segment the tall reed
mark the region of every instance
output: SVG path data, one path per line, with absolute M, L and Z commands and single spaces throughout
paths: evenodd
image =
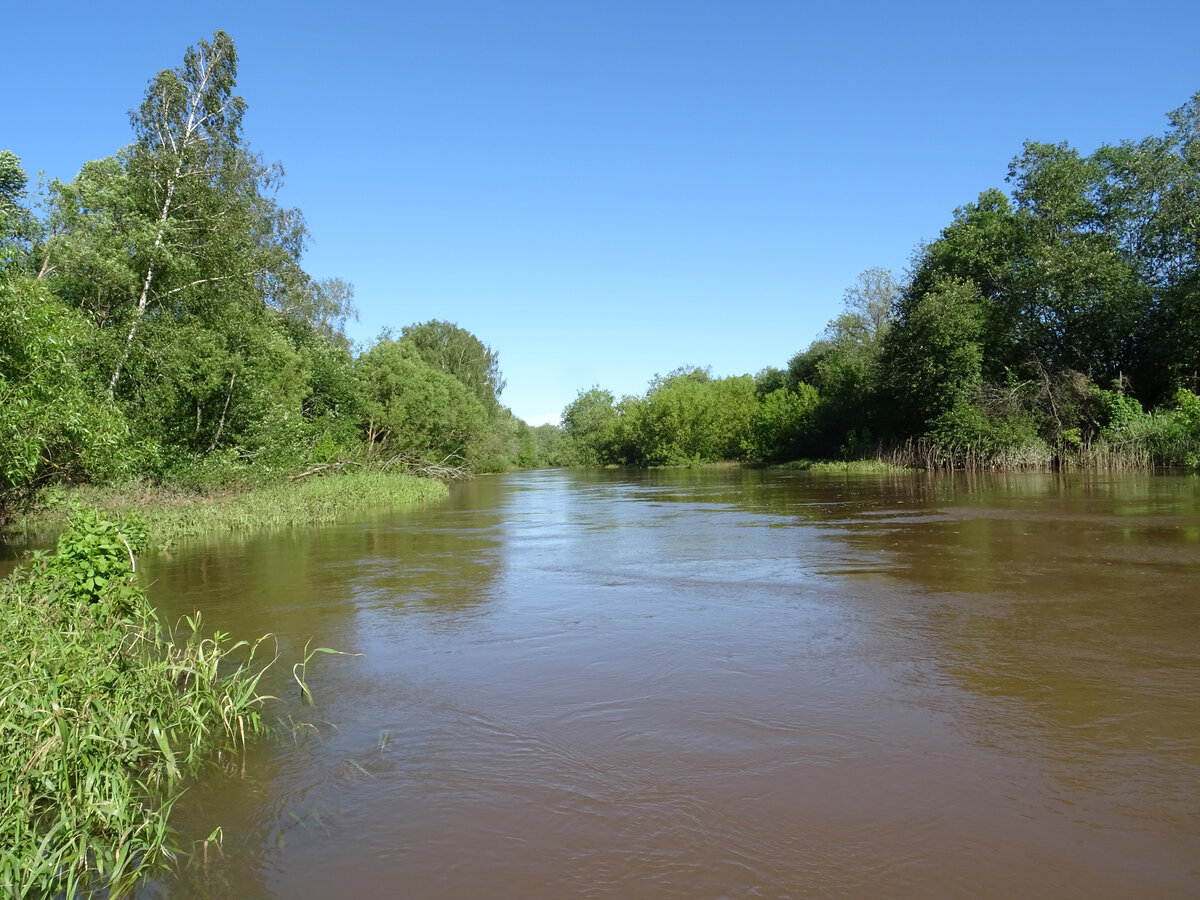
M 144 531 L 105 519 L 92 510 L 76 510 L 56 552 L 39 556 L 0 584 L 0 894 L 16 897 L 74 897 L 87 894 L 124 895 L 143 877 L 170 866 L 176 852 L 168 817 L 183 780 L 223 756 L 237 753 L 264 730 L 258 680 L 275 659 L 263 659 L 264 642 L 232 642 L 223 634 L 204 636 L 198 615 L 178 634 L 162 623 L 132 578 L 134 552 Z

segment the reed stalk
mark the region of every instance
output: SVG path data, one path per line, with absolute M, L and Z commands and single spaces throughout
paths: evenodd
M 276 656 L 269 636 L 252 643 L 204 633 L 199 616 L 186 619 L 178 631 L 165 625 L 134 582 L 129 554 L 142 539 L 92 511 L 76 510 L 55 554 L 41 554 L 0 584 L 0 895 L 15 897 L 123 896 L 143 878 L 170 867 L 177 852 L 168 818 L 186 778 L 241 751 L 264 730 L 259 681 Z

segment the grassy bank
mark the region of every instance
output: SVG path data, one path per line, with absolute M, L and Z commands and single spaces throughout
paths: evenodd
M 229 491 L 201 494 L 169 488 L 132 484 L 116 488 L 80 487 L 70 493 L 77 501 L 120 515 L 136 513 L 145 520 L 150 542 L 159 545 L 189 537 L 272 528 L 303 527 L 342 520 L 365 512 L 416 505 L 444 498 L 449 491 L 441 481 L 399 474 L 361 473 L 331 477 L 287 481 Z M 45 506 L 17 523 L 13 531 L 39 532 L 57 530 L 65 523 L 66 507 L 61 498 L 50 495 Z
M 770 468 L 795 471 L 805 471 L 824 474 L 882 474 L 909 471 L 907 467 L 890 463 L 879 459 L 868 459 L 844 461 L 816 460 L 801 459 L 771 466 Z
M 134 580 L 135 551 L 192 536 L 319 524 L 392 507 L 410 506 L 445 497 L 448 489 L 441 482 L 406 475 L 364 474 L 284 482 L 207 495 L 136 484 L 117 489 L 83 488 L 46 498 L 50 504 L 18 525 L 28 533 L 62 531 L 55 552 L 36 554 L 0 586 L 0 895 L 18 897 L 123 896 L 145 877 L 171 867 L 176 853 L 167 817 L 183 782 L 204 767 L 240 751 L 264 729 L 258 681 L 276 653 L 273 640 L 237 644 L 201 625 L 199 614 L 186 620 L 181 632 L 162 622 Z
M 205 637 L 197 615 L 179 635 L 161 621 L 133 580 L 134 553 L 146 537 L 139 524 L 114 522 L 93 510 L 75 509 L 54 553 L 39 554 L 0 584 L 0 853 L 0 892 L 11 897 L 65 897 L 126 894 L 137 881 L 170 865 L 175 854 L 167 818 L 182 781 L 225 755 L 239 753 L 263 728 L 258 680 L 275 653 L 273 643 L 231 643 L 219 633 Z

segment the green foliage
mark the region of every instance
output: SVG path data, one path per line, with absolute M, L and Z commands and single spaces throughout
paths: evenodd
M 781 387 L 762 397 L 752 423 L 750 435 L 743 445 L 748 458 L 769 461 L 801 458 L 814 435 L 817 411 L 820 400 L 817 390 L 808 384 L 800 383 L 794 392 Z
M 266 484 L 278 477 L 278 473 L 242 456 L 237 449 L 224 448 L 208 452 L 174 449 L 164 455 L 157 470 L 154 474 L 156 478 L 181 490 L 197 494 L 209 494 L 227 490 L 243 491 Z
M 298 528 L 345 520 L 369 511 L 403 507 L 443 499 L 449 491 L 440 481 L 402 474 L 357 471 L 353 473 L 328 477 L 310 477 L 282 483 L 275 481 L 217 496 L 184 496 L 141 509 L 149 536 L 156 544 L 204 534 L 258 531 L 267 528 Z
M 1021 419 L 993 419 L 977 406 L 960 399 L 955 405 L 932 420 L 925 436 L 936 450 L 936 460 L 939 465 L 950 467 L 987 467 L 1002 459 L 1026 459 L 1043 464 L 1049 458 L 1031 422 Z
M 575 400 L 564 409 L 562 416 L 566 461 L 568 465 L 581 467 L 605 465 L 616 461 L 614 457 L 617 445 L 619 423 L 612 393 L 596 386 L 586 391 L 581 390 Z
M 977 288 L 972 282 L 949 280 L 935 283 L 931 290 L 905 306 L 884 342 L 883 361 L 896 410 L 901 411 L 907 421 L 923 430 L 937 418 L 972 404 L 982 385 L 982 351 L 980 343 L 983 323 Z
M 407 326 L 402 331 L 402 340 L 415 348 L 418 354 L 430 367 L 454 377 L 468 389 L 490 415 L 496 413 L 505 383 L 500 371 L 498 354 L 468 331 L 452 323 L 437 320 Z
M 1200 469 L 1200 396 L 1181 388 L 1176 392 L 1177 416 L 1186 444 L 1183 455 L 1183 463 L 1190 469 Z
M 20 159 L 10 150 L 0 150 L 0 206 L 7 205 L 16 205 L 24 194 L 28 179 L 21 165 Z
M 1175 393 L 1175 402 L 1177 406 L 1180 422 L 1190 435 L 1200 441 L 1200 396 L 1182 388 Z
M 768 395 L 779 389 L 787 387 L 788 379 L 788 372 L 773 366 L 767 366 L 758 372 L 754 377 L 756 392 L 761 397 Z
M 498 406 L 490 419 L 486 431 L 486 437 L 475 452 L 472 467 L 474 471 L 484 473 L 497 473 L 524 466 L 522 460 L 533 463 L 534 451 L 529 426 L 511 413 L 506 407 Z
M 76 509 L 56 552 L 16 572 L 0 585 L 0 809 L 0 888 L 6 896 L 126 895 L 141 877 L 168 868 L 175 854 L 168 818 L 180 781 L 223 754 L 236 752 L 263 730 L 258 682 L 264 667 L 254 659 L 259 645 L 232 644 L 221 633 L 205 637 L 198 616 L 188 621 L 190 632 L 177 636 L 160 622 L 132 579 L 132 550 L 141 538 L 136 523 L 107 520 L 92 510 Z
M 413 456 L 438 462 L 450 458 L 471 459 L 481 447 L 488 434 L 488 416 L 482 404 L 457 378 L 426 363 L 412 342 L 384 340 L 359 358 L 357 368 L 365 386 L 368 444 L 376 454 Z
M 310 476 L 285 480 L 272 479 L 206 494 L 198 493 L 172 481 L 169 486 L 137 481 L 111 486 L 83 486 L 64 491 L 47 492 L 46 505 L 19 521 L 27 533 L 51 534 L 66 526 L 67 518 L 75 503 L 104 510 L 103 516 L 127 528 L 131 522 L 145 528 L 145 545 L 158 547 L 195 536 L 218 534 L 243 534 L 266 529 L 304 528 L 360 517 L 366 513 L 434 502 L 445 498 L 449 492 L 443 481 L 397 472 L 364 471 L 362 466 L 345 469 L 328 469 Z
M 42 485 L 53 479 L 68 480 L 116 477 L 138 461 L 123 419 L 113 405 L 90 391 L 79 370 L 80 349 L 86 337 L 86 323 L 47 294 L 41 284 L 28 276 L 16 275 L 0 281 L 0 374 L 0 522 Z
M 688 465 L 737 458 L 744 453 L 759 405 L 754 380 L 748 376 L 714 379 L 703 369 L 685 367 L 653 379 L 645 397 L 627 397 L 615 404 L 612 393 L 596 388 L 582 392 L 563 412 L 565 459 L 569 465 L 590 466 L 611 464 Z
M 49 577 L 56 580 L 58 587 L 67 599 L 97 602 L 104 596 L 114 599 L 124 608 L 131 607 L 135 592 L 128 580 L 133 571 L 135 554 L 145 545 L 147 528 L 141 517 L 133 515 L 123 520 L 107 519 L 98 509 L 76 506 L 70 510 L 67 529 L 59 539 L 54 555 L 35 555 L 35 563 L 40 563 Z
M 845 290 L 843 312 L 829 322 L 822 336 L 790 361 L 785 385 L 797 392 L 803 384 L 817 388 L 821 401 L 806 441 L 824 452 L 858 443 L 858 435 L 875 427 L 880 357 L 884 340 L 890 330 L 901 294 L 901 286 L 889 270 L 876 267 L 860 273 L 855 284 Z
M 14 274 L 28 263 L 29 245 L 38 230 L 36 221 L 25 205 L 27 177 L 16 154 L 9 150 L 0 150 L 0 273 L 7 271 Z
M 567 443 L 564 430 L 560 426 L 548 423 L 530 429 L 534 451 L 533 460 L 527 465 L 522 460 L 522 466 L 531 468 L 548 467 L 558 467 L 568 465 Z
M 1127 395 L 1121 390 L 1106 390 L 1095 388 L 1093 393 L 1100 403 L 1103 429 L 1108 435 L 1129 428 L 1144 417 L 1145 413 L 1136 398 Z
M 749 376 L 713 379 L 702 369 L 684 368 L 653 381 L 646 397 L 638 435 L 641 454 L 649 465 L 689 465 L 738 458 L 747 442 L 758 406 L 754 382 Z

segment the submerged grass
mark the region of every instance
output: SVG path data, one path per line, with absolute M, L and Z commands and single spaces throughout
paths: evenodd
M 160 544 L 187 537 L 272 528 L 301 527 L 343 520 L 365 511 L 415 505 L 444 498 L 449 491 L 441 481 L 408 475 L 366 472 L 338 476 L 287 481 L 221 493 L 202 494 L 136 483 L 117 488 L 77 487 L 72 496 L 85 503 L 121 515 L 135 512 L 144 517 L 151 541 Z M 65 517 L 61 506 L 52 496 L 47 508 L 19 523 L 14 531 L 36 532 L 60 527 Z
M 232 642 L 220 633 L 205 637 L 197 614 L 179 634 L 163 623 L 133 580 L 133 554 L 145 531 L 108 520 L 94 510 L 75 510 L 54 554 L 40 554 L 0 584 L 0 892 L 11 897 L 119 896 L 128 893 L 141 878 L 169 867 L 176 853 L 167 819 L 182 780 L 226 755 L 237 753 L 264 730 L 258 680 L 275 659 L 263 659 L 263 643 Z

